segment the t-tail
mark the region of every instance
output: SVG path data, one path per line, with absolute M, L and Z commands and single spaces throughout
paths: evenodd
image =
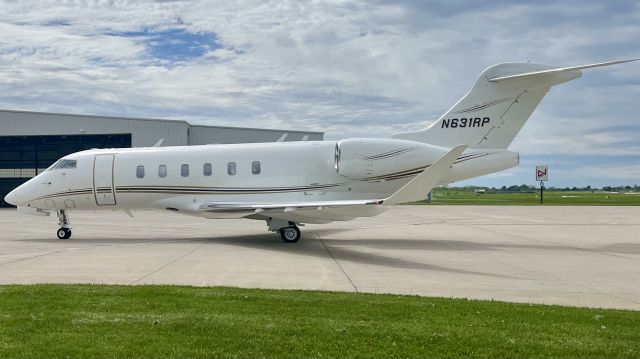
M 569 67 L 560 67 L 529 63 L 504 63 L 491 66 L 482 72 L 472 89 L 438 120 L 429 127 L 419 131 L 393 134 L 392 138 L 411 140 L 446 147 L 462 144 L 477 148 L 506 149 L 510 144 L 551 87 L 581 77 L 583 69 L 618 64 L 638 60 L 632 59 Z

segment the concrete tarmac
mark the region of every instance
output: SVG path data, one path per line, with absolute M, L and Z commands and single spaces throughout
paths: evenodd
M 135 211 L 132 219 L 123 212 L 70 212 L 74 236 L 65 242 L 55 238 L 57 218 L 18 215 L 15 210 L 0 210 L 0 284 L 37 283 L 179 284 L 201 286 L 218 285 L 257 288 L 307 289 L 408 294 L 596 307 L 640 309 L 640 207 L 399 206 L 378 217 L 302 227 L 303 239 L 297 244 L 283 244 L 276 234 L 267 232 L 265 222 L 245 220 L 207 220 L 167 212 Z

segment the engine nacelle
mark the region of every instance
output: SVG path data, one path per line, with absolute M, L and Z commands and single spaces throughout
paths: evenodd
M 507 150 L 497 150 L 482 148 L 471 148 L 466 151 L 455 163 L 447 174 L 443 178 L 443 182 L 453 182 L 485 175 L 501 171 L 517 166 L 519 163 L 519 157 L 518 153 Z
M 375 180 L 381 177 L 413 171 L 436 160 L 446 153 L 446 149 L 439 147 L 417 142 L 404 140 L 367 138 L 363 139 L 348 139 L 338 141 L 336 146 L 335 165 L 336 170 L 340 175 L 352 179 L 366 179 Z

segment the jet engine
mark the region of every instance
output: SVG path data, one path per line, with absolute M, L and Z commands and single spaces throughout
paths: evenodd
M 393 139 L 348 139 L 337 142 L 335 150 L 335 168 L 338 173 L 346 178 L 359 180 L 380 181 L 398 179 L 420 173 L 426 166 L 436 161 L 446 153 L 448 149 L 437 146 L 412 141 Z M 464 154 L 457 159 L 450 171 L 443 176 L 441 183 L 447 183 L 475 177 L 504 170 L 516 166 L 519 162 L 518 154 L 508 150 L 480 148 L 469 148 Z
M 335 152 L 335 168 L 340 175 L 352 179 L 361 179 L 380 180 L 407 172 L 415 171 L 426 164 L 431 163 L 446 153 L 446 149 L 417 142 L 411 141 L 391 139 L 345 139 L 337 142 Z

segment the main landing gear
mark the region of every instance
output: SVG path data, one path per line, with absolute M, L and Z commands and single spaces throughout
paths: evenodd
M 72 233 L 71 231 L 69 218 L 66 210 L 59 210 L 58 209 L 57 214 L 59 220 L 58 224 L 62 227 L 58 229 L 57 234 L 58 238 L 62 240 L 65 240 L 70 238 Z
M 269 218 L 271 219 L 267 220 L 268 229 L 273 232 L 279 232 L 281 239 L 286 243 L 295 243 L 299 241 L 301 237 L 301 232 L 295 222 L 275 219 Z
M 301 237 L 301 232 L 298 227 L 294 224 L 288 227 L 280 228 L 279 231 L 281 238 L 285 243 L 296 243 Z

